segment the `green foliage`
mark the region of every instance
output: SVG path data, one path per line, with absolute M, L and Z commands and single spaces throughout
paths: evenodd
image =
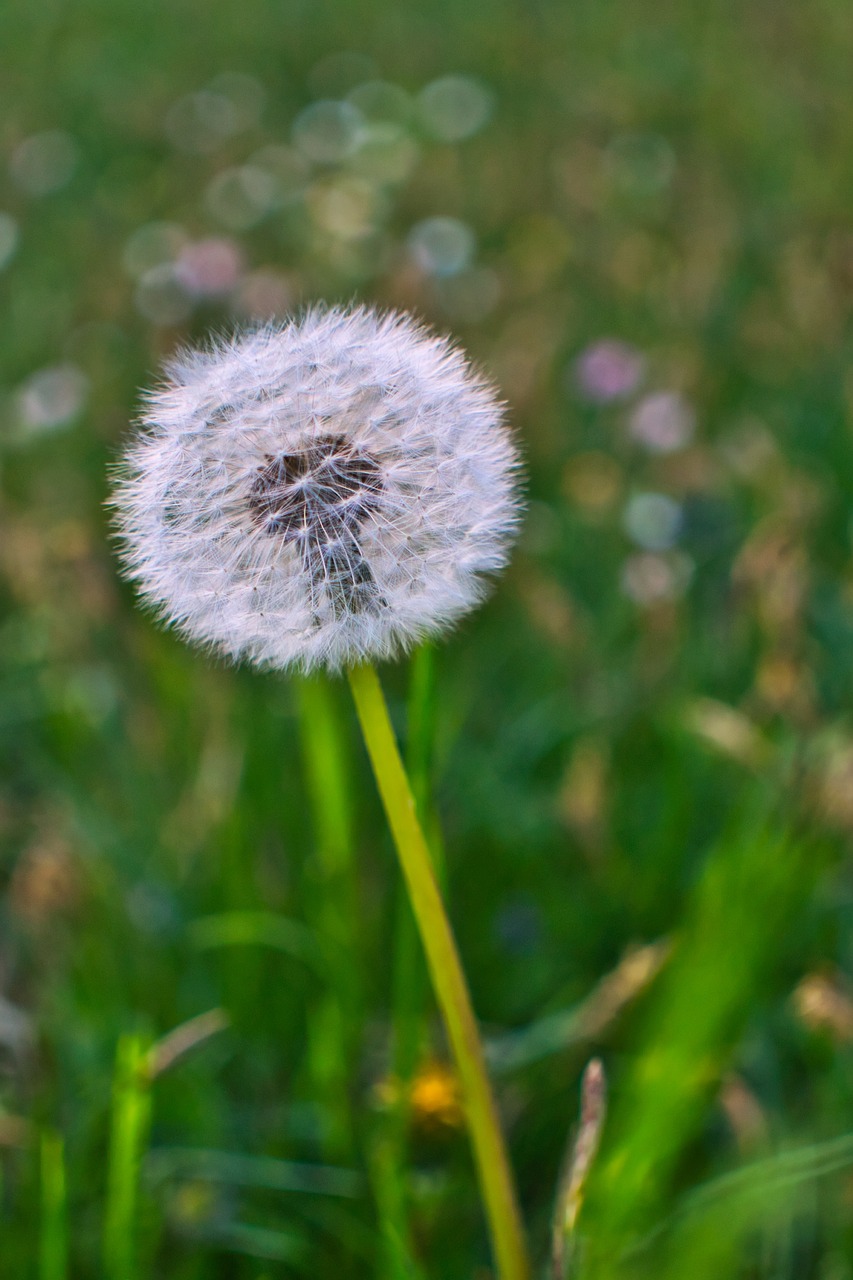
M 12 0 L 4 4 L 0 75 L 4 183 L 0 192 L 0 1225 L 0 1277 L 274 1280 L 277 1276 L 487 1276 L 489 1247 L 442 1039 L 346 690 L 223 668 L 154 627 L 118 580 L 103 508 L 109 466 L 159 362 L 179 343 L 318 297 L 405 305 L 458 336 L 503 388 L 527 458 L 529 510 L 521 547 L 492 601 L 432 654 L 382 672 L 482 1023 L 535 1254 L 546 1266 L 556 1186 L 585 1061 L 602 1058 L 611 1102 L 571 1243 L 578 1276 L 842 1280 L 853 1275 L 849 1186 L 853 1048 L 850 840 L 853 828 L 850 362 L 853 11 L 844 0 L 696 6 L 640 0 L 307 4 Z M 303 111 L 345 97 L 362 114 L 360 141 L 337 159 L 317 158 Z M 611 400 L 591 392 L 585 354 L 604 338 L 629 344 L 640 381 Z M 435 114 L 445 76 L 462 74 L 475 115 Z M 424 223 L 452 217 L 450 258 Z
M 39 1269 L 40 1280 L 66 1280 L 68 1274 L 67 1255 L 67 1237 L 68 1231 L 64 1158 L 62 1140 L 56 1134 L 45 1132 L 41 1138 L 40 1166 L 41 1178 L 41 1207 Z
M 592 1177 L 584 1225 L 589 1241 L 589 1275 L 616 1276 L 616 1260 L 658 1225 L 671 1198 L 673 1175 L 707 1116 L 709 1105 L 736 1050 L 755 1004 L 767 997 L 768 974 L 778 963 L 778 938 L 786 934 L 800 907 L 804 890 L 816 880 L 821 864 L 810 841 L 769 829 L 752 815 L 711 853 L 687 908 L 681 933 L 664 977 L 636 1056 L 620 1085 L 608 1126 L 608 1140 Z M 659 1260 L 648 1273 L 658 1274 Z

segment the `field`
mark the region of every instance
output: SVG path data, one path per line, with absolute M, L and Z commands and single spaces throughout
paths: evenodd
M 517 550 L 487 602 L 447 637 L 380 671 L 443 882 L 504 1122 L 537 1276 L 552 1275 L 552 1220 L 587 1063 L 603 1063 L 608 1110 L 587 1177 L 558 1202 L 570 1228 L 559 1270 L 583 1280 L 853 1280 L 853 365 L 853 11 L 847 2 L 597 0 L 466 3 L 134 0 L 4 0 L 0 70 L 0 1219 L 1 1280 L 274 1280 L 275 1276 L 482 1279 L 495 1275 L 458 1088 L 345 679 L 258 672 L 208 657 L 159 626 L 121 578 L 106 504 L 112 470 L 162 362 L 179 346 L 326 301 L 406 308 L 460 341 L 501 390 L 524 459 L 526 515 Z M 585 1139 L 601 1118 L 591 1068 Z

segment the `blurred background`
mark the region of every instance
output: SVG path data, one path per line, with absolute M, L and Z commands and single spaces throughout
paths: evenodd
M 5 0 L 0 66 L 0 1271 L 5 1276 L 268 1280 L 281 1275 L 489 1277 L 489 1252 L 458 1101 L 345 686 L 226 669 L 156 628 L 118 578 L 104 506 L 109 471 L 160 363 L 178 344 L 325 300 L 403 306 L 458 337 L 502 389 L 527 462 L 529 508 L 520 549 L 491 601 L 433 654 L 382 672 L 443 856 L 448 902 L 485 1033 L 536 1258 L 544 1266 L 557 1181 L 586 1061 L 602 1056 L 613 1102 L 574 1253 L 590 1275 L 853 1278 L 853 469 L 850 464 L 853 261 L 853 11 L 844 0 L 750 0 L 697 6 L 672 0 L 384 3 Z

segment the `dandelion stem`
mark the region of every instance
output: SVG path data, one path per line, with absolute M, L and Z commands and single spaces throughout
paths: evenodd
M 456 1062 L 500 1280 L 526 1280 L 529 1275 L 523 1232 L 511 1173 L 471 1001 L 450 925 L 439 893 L 425 837 L 419 822 L 409 782 L 401 759 L 378 677 L 371 665 L 361 665 L 349 670 L 349 679 L 364 737 L 410 896 L 436 994 Z
M 427 1018 L 428 978 L 411 905 L 405 887 L 401 885 L 401 896 L 397 905 L 394 944 L 394 980 L 392 997 L 394 1040 L 392 1056 L 392 1071 L 404 1098 L 410 1088 L 420 1060 L 424 1055 L 427 1041 Z M 430 768 L 434 721 L 435 659 L 431 645 L 422 644 L 412 657 L 410 687 L 407 705 L 407 748 L 404 763 L 422 831 L 426 837 L 432 863 L 440 893 L 443 879 L 443 851 L 441 834 L 430 796 Z M 406 1130 L 406 1105 L 396 1108 L 401 1122 L 401 1142 Z
M 406 885 L 401 882 L 395 906 L 393 949 L 391 1076 L 395 1096 L 379 1129 L 373 1165 L 384 1240 L 382 1280 L 425 1280 L 416 1260 L 411 1224 L 408 1170 L 412 1088 L 419 1062 L 424 1058 L 428 1038 L 429 979 Z M 435 683 L 436 666 L 433 646 L 424 642 L 414 651 L 410 666 L 405 765 L 421 826 L 425 833 L 440 890 L 442 877 L 441 838 L 430 796 L 431 755 L 434 735 Z

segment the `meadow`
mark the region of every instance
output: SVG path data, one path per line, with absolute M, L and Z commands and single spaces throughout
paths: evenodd
M 526 514 L 519 544 L 487 603 L 446 638 L 380 670 L 465 965 L 516 1175 L 536 1275 L 594 1280 L 853 1280 L 853 512 L 851 326 L 853 287 L 853 11 L 846 2 L 596 0 L 466 3 L 134 0 L 5 0 L 0 19 L 0 1269 L 1 1280 L 272 1280 L 276 1277 L 483 1280 L 495 1275 L 456 1079 L 345 680 L 260 673 L 203 655 L 155 623 L 120 577 L 107 507 L 111 471 L 162 363 L 178 346 L 292 313 L 317 300 L 404 308 L 459 340 L 499 387 L 524 458 Z M 591 1061 L 604 1065 L 606 1116 L 593 1065 L 578 1158 L 581 1077 Z

